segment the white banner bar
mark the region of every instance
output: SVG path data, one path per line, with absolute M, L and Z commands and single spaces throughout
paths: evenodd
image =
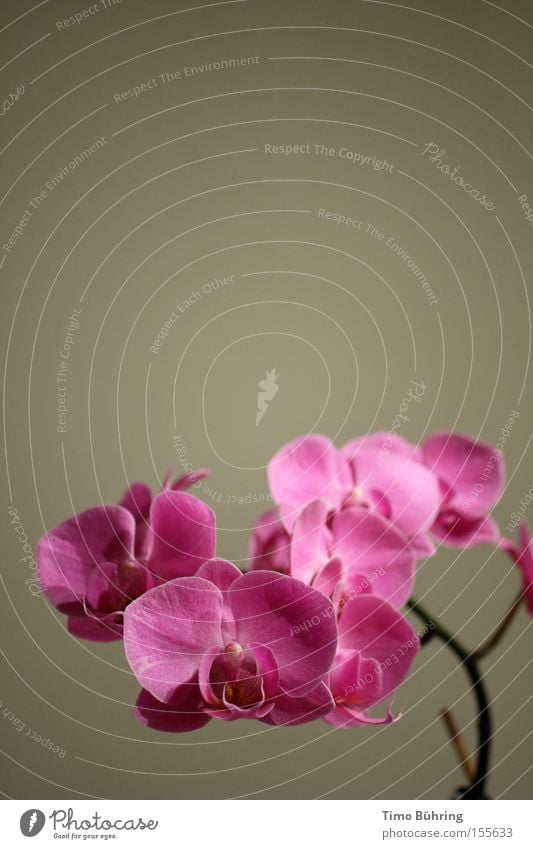
M 523 801 L 415 801 L 368 801 L 364 800 L 318 801 L 145 800 L 62 801 L 10 800 L 2 802 L 1 810 L 3 845 L 11 847 L 28 846 L 28 840 L 35 838 L 34 848 L 62 845 L 66 841 L 95 846 L 141 847 L 208 849 L 284 849 L 301 846 L 305 849 L 371 849 L 375 847 L 418 847 L 425 849 L 430 846 L 524 848 L 531 845 L 530 803 Z

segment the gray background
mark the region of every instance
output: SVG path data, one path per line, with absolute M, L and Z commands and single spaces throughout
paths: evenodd
M 3 0 L 4 97 L 23 83 L 25 92 L 3 117 L 3 244 L 36 194 L 83 149 L 104 135 L 105 146 L 70 172 L 35 211 L 12 251 L 2 253 L 2 328 L 7 355 L 5 402 L 2 710 L 3 793 L 14 798 L 312 798 L 447 798 L 462 779 L 437 711 L 451 704 L 473 749 L 472 699 L 452 656 L 436 642 L 425 648 L 395 702 L 406 714 L 394 727 L 335 732 L 322 722 L 290 730 L 215 721 L 195 734 L 167 736 L 144 728 L 131 718 L 138 687 L 126 666 L 121 644 L 88 644 L 67 635 L 63 617 L 30 592 L 31 574 L 7 510 L 15 507 L 30 542 L 75 511 L 117 499 L 130 478 L 157 484 L 169 466 L 187 462 L 213 470 L 208 486 L 197 492 L 218 512 L 220 555 L 244 564 L 249 526 L 267 504 L 265 464 L 282 442 L 313 429 L 340 443 L 367 430 L 389 429 L 412 379 L 426 384 L 422 404 L 412 404 L 400 433 L 416 442 L 432 431 L 457 428 L 496 442 L 512 409 L 520 412 L 504 447 L 510 481 L 495 516 L 504 527 L 532 481 L 530 346 L 531 229 L 516 199 L 531 186 L 531 3 L 421 1 L 409 8 L 396 3 L 288 0 L 212 3 L 188 12 L 190 3 L 124 1 L 61 31 L 55 23 L 91 5 L 50 0 L 35 5 Z M 461 553 L 444 549 L 419 569 L 417 594 L 473 647 L 490 631 L 517 593 L 519 576 L 503 556 L 485 547 Z M 491 795 L 525 799 L 530 793 L 530 630 L 522 611 L 499 649 L 484 662 L 497 725 Z M 260 63 L 178 79 L 116 104 L 113 94 L 187 66 L 257 55 Z M 66 433 L 57 433 L 57 376 L 68 317 L 74 308 L 82 311 L 68 365 Z M 495 204 L 493 212 L 483 208 L 421 154 L 429 142 L 445 149 L 444 159 Z M 170 312 L 207 281 L 232 275 L 234 281 L 197 299 L 182 313 L 157 354 L 148 350 Z M 272 367 L 279 373 L 279 391 L 259 427 L 255 426 L 257 384 Z M 391 172 L 314 154 L 315 143 L 388 160 Z M 429 279 L 438 303 L 431 304 L 410 268 L 385 245 L 391 236 Z M 311 144 L 311 155 L 266 155 L 267 144 Z M 318 217 L 321 207 L 365 222 L 359 231 Z M 25 735 L 29 727 L 67 752 L 62 758 Z M 179 460 L 174 445 L 178 435 L 187 451 Z M 386 236 L 380 242 L 367 231 L 370 223 Z

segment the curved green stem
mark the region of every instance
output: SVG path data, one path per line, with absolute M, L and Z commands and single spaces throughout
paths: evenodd
M 477 662 L 473 652 L 469 652 L 450 632 L 415 599 L 410 599 L 406 607 L 411 610 L 427 625 L 433 625 L 432 632 L 449 648 L 453 651 L 460 661 L 471 681 L 477 705 L 477 721 L 478 737 L 477 764 L 474 781 L 463 793 L 462 798 L 469 799 L 476 799 L 483 798 L 488 774 L 491 745 L 492 725 L 489 700 Z

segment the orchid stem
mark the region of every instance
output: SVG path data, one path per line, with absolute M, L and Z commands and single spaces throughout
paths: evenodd
M 461 795 L 463 799 L 477 799 L 484 798 L 484 791 L 487 780 L 489 765 L 491 745 L 492 725 L 489 700 L 481 674 L 474 653 L 470 652 L 433 616 L 416 599 L 410 599 L 406 607 L 412 611 L 427 625 L 431 626 L 434 633 L 459 659 L 471 682 L 477 706 L 477 723 L 478 737 L 477 762 L 473 780 Z
M 473 653 L 474 657 L 478 660 L 484 657 L 497 645 L 508 629 L 520 607 L 523 599 L 523 593 L 521 589 L 517 596 L 509 609 L 497 627 L 493 632 Z
M 450 708 L 443 708 L 441 711 L 441 716 L 459 761 L 462 766 L 466 776 L 470 784 L 475 781 L 475 770 L 472 764 L 471 760 L 454 715 Z

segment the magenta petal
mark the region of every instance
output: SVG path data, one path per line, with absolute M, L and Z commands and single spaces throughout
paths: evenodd
M 451 509 L 444 511 L 437 519 L 431 530 L 434 537 L 444 544 L 451 547 L 468 548 L 487 543 L 498 545 L 501 538 L 501 534 L 497 524 L 491 517 L 483 517 L 477 519 L 460 514 Z
M 224 605 L 222 617 L 222 636 L 224 641 L 231 641 L 234 637 L 234 631 L 233 616 L 231 611 L 228 591 L 233 582 L 242 575 L 242 572 L 231 562 L 218 558 L 215 558 L 203 564 L 197 572 L 196 576 L 208 580 L 218 587 L 222 594 Z
M 365 709 L 383 700 L 383 676 L 379 662 L 374 658 L 365 658 L 358 652 L 342 650 L 337 653 L 330 675 L 330 688 L 337 704 L 360 711 Z
M 265 646 L 257 643 L 251 643 L 249 647 L 253 652 L 256 661 L 258 673 L 262 676 L 264 695 L 266 700 L 271 699 L 278 690 L 279 680 L 279 672 L 276 659 L 272 651 Z
M 119 609 L 118 600 L 120 592 L 119 581 L 119 568 L 118 564 L 112 563 L 102 563 L 95 567 L 92 571 L 87 580 L 86 591 L 86 600 L 88 605 L 94 610 L 98 610 L 104 612 L 111 612 Z
M 274 653 L 279 670 L 281 688 L 292 696 L 304 695 L 314 689 L 330 668 L 335 653 L 337 636 L 334 608 L 330 601 L 321 593 L 305 585 L 296 579 L 271 572 L 254 571 L 241 576 L 232 586 L 230 592 L 230 602 L 236 626 L 236 640 L 244 646 L 254 643 L 265 645 Z
M 273 709 L 262 721 L 275 726 L 292 726 L 307 723 L 326 716 L 335 707 L 330 690 L 322 681 L 315 689 L 303 697 L 295 698 L 282 694 L 276 698 Z
M 214 662 L 220 655 L 224 653 L 224 648 L 219 644 L 210 647 L 204 652 L 200 660 L 198 670 L 199 689 L 202 697 L 208 706 L 210 705 L 215 707 L 219 705 L 220 701 L 219 697 L 214 691 L 211 685 L 211 670 Z
M 44 592 L 55 606 L 60 607 L 84 599 L 87 578 L 95 566 L 103 562 L 121 562 L 131 558 L 134 546 L 135 522 L 132 514 L 120 505 L 94 507 L 67 520 L 41 538 L 37 546 L 37 555 L 39 579 Z
M 73 636 L 90 641 L 101 642 L 109 642 L 122 639 L 122 615 L 119 613 L 117 617 L 103 617 L 102 619 L 89 616 L 69 616 L 67 622 L 67 629 Z
M 451 502 L 454 507 L 472 518 L 479 517 L 489 512 L 498 500 L 503 490 L 505 475 L 503 457 L 500 451 L 493 446 L 460 434 L 448 433 L 440 433 L 432 436 L 425 442 L 423 448 L 424 462 L 453 493 Z
M 211 717 L 202 710 L 203 703 L 197 687 L 191 687 L 187 696 L 178 704 L 169 704 L 159 701 L 146 690 L 142 690 L 138 697 L 134 714 L 136 719 L 144 725 L 155 730 L 170 732 L 187 732 L 196 730 L 204 726 L 209 722 Z
M 334 556 L 326 565 L 313 582 L 313 587 L 328 597 L 332 597 L 336 589 L 339 585 L 343 576 L 343 566 L 340 558 Z
M 137 527 L 135 539 L 135 553 L 137 557 L 144 558 L 146 554 L 146 550 L 150 543 L 150 529 L 148 525 L 148 520 L 152 498 L 152 493 L 149 487 L 145 483 L 139 482 L 135 482 L 128 487 L 124 493 L 120 504 L 131 512 L 134 517 Z
M 365 725 L 385 725 L 391 724 L 397 721 L 401 718 L 401 714 L 394 715 L 390 707 L 387 710 L 386 716 L 381 718 L 370 717 L 366 712 L 357 711 L 353 709 L 342 706 L 336 706 L 335 710 L 324 717 L 324 721 L 333 726 L 339 728 L 348 728 L 359 727 Z
M 318 500 L 310 503 L 305 507 L 296 520 L 293 531 L 290 552 L 290 574 L 307 584 L 311 583 L 316 574 L 321 571 L 329 559 L 329 551 L 331 543 L 331 533 L 325 524 L 329 509 L 324 501 Z
M 333 539 L 332 554 L 341 559 L 345 572 L 345 579 L 349 586 L 357 591 L 357 584 L 360 576 L 364 576 L 372 592 L 391 602 L 396 607 L 402 606 L 410 597 L 415 581 L 416 560 L 413 550 L 405 536 L 385 519 L 378 514 L 361 508 L 346 508 L 335 515 L 332 526 Z M 352 573 L 357 579 L 354 586 L 348 581 Z
M 183 576 L 193 575 L 202 564 L 214 556 L 216 534 L 214 513 L 210 508 L 197 498 L 187 493 L 166 490 L 158 494 L 153 500 L 150 513 L 150 520 L 152 531 L 152 543 L 149 559 L 149 566 L 151 570 L 165 580 Z
M 363 657 L 375 659 L 380 665 L 383 677 L 382 700 L 396 689 L 405 677 L 419 649 L 419 641 L 416 633 L 407 620 L 388 603 L 371 594 L 358 596 L 346 603 L 339 621 L 339 650 L 360 652 Z
M 181 491 L 190 487 L 208 477 L 210 473 L 208 469 L 199 469 L 187 472 L 170 486 L 170 489 L 174 491 Z
M 188 684 L 196 674 L 203 654 L 210 646 L 222 644 L 221 619 L 223 608 L 223 598 L 217 587 L 202 578 L 191 577 L 177 579 L 150 590 L 128 606 L 124 614 L 124 642 L 127 659 L 138 681 L 157 698 L 166 702 L 177 687 Z
M 152 498 L 152 494 L 151 490 L 145 483 L 139 482 L 134 482 L 126 489 L 119 504 L 131 512 L 137 523 L 148 517 Z
M 268 467 L 268 476 L 270 488 L 274 499 L 277 503 L 284 506 L 283 518 L 291 528 L 299 510 L 312 500 L 323 499 L 330 510 L 338 507 L 347 493 L 346 484 L 335 446 L 327 437 L 319 435 L 308 435 L 285 445 L 272 459 Z M 294 510 L 294 514 L 291 518 L 290 510 Z
M 270 569 L 288 574 L 289 565 L 290 537 L 281 521 L 277 511 L 268 511 L 260 516 L 256 521 L 250 533 L 248 555 L 250 569 Z

